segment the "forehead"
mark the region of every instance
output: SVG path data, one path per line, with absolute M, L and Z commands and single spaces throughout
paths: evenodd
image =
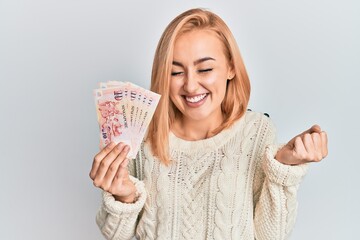
M 200 58 L 207 57 L 212 57 L 216 59 L 225 59 L 224 49 L 224 45 L 215 32 L 210 30 L 191 30 L 193 31 L 186 32 L 182 34 L 175 40 L 174 47 L 174 60 L 186 61 L 187 60 L 192 61 Z

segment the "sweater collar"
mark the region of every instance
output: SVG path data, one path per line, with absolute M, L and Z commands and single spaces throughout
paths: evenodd
M 243 127 L 244 123 L 244 119 L 247 112 L 241 118 L 236 121 L 233 125 L 228 128 L 223 130 L 219 133 L 209 138 L 204 139 L 200 140 L 191 141 L 182 139 L 178 137 L 172 132 L 170 132 L 169 137 L 169 143 L 171 151 L 179 151 L 191 153 L 194 152 L 207 152 L 212 151 L 219 148 L 225 144 L 237 133 L 239 129 Z

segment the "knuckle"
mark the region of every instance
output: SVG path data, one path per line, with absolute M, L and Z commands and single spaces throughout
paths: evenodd
M 107 161 L 102 161 L 100 165 L 100 166 L 102 169 L 106 169 L 110 166 L 109 165 Z
M 299 158 L 303 160 L 305 160 L 309 157 L 306 156 L 308 155 L 306 154 L 302 152 L 302 153 L 299 154 Z
M 96 187 L 101 187 L 101 185 L 100 181 L 99 181 L 95 179 L 93 182 L 93 185 Z
M 109 185 L 108 192 L 113 193 L 115 192 L 115 190 L 114 186 L 111 185 L 110 187 Z
M 110 192 L 109 189 L 110 191 L 110 187 L 108 186 L 104 186 L 101 188 L 105 191 Z
M 312 153 L 309 153 L 307 157 L 308 160 L 313 161 L 316 159 L 316 155 Z
M 110 164 L 109 171 L 112 172 L 118 171 L 117 170 L 117 166 L 113 164 L 111 166 Z
M 94 158 L 94 162 L 96 163 L 100 163 L 102 160 L 97 154 Z
M 117 173 L 114 178 L 115 181 L 116 179 L 116 184 L 120 184 L 121 186 L 123 179 L 123 177 L 121 173 L 122 172 L 118 173 Z
M 116 173 L 114 176 L 113 181 L 115 182 L 119 180 L 119 174 Z

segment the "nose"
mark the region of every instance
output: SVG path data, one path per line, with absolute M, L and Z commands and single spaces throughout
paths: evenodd
M 198 79 L 195 74 L 189 73 L 187 73 L 184 79 L 184 83 L 183 88 L 187 93 L 196 93 L 199 87 L 199 83 Z

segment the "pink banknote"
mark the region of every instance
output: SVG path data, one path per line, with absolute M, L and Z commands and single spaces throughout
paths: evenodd
M 145 135 L 148 126 L 151 120 L 160 99 L 160 95 L 128 82 L 109 81 L 109 82 L 99 84 L 99 89 L 94 90 L 96 109 L 100 132 L 100 148 L 102 148 L 112 141 L 117 143 L 120 142 L 124 142 L 130 146 L 129 158 L 135 158 Z

